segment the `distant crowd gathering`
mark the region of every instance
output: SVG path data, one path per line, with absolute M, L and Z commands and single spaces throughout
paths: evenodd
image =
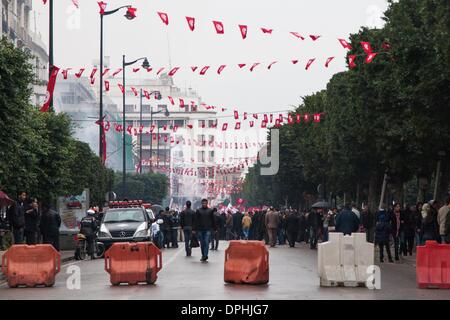
M 178 241 L 185 241 L 187 255 L 190 255 L 190 246 L 191 232 L 197 230 L 202 226 L 201 231 L 209 231 L 207 241 L 210 246 L 210 250 L 218 250 L 219 240 L 262 240 L 272 247 L 288 244 L 292 248 L 297 243 L 307 242 L 311 249 L 316 249 L 319 241 L 328 242 L 330 232 L 340 232 L 347 235 L 357 232 L 365 233 L 367 241 L 376 244 L 380 250 L 380 261 L 384 263 L 384 251 L 386 251 L 389 261 L 400 260 L 400 256 L 412 255 L 415 246 L 422 245 L 428 240 L 434 240 L 440 243 L 450 243 L 450 196 L 443 204 L 439 204 L 435 201 L 402 206 L 396 203 L 386 209 L 382 208 L 376 213 L 370 211 L 366 205 L 361 210 L 354 205 L 347 204 L 342 208 L 334 208 L 330 209 L 318 208 L 300 212 L 294 209 L 287 209 L 281 210 L 271 207 L 266 210 L 256 210 L 244 213 L 232 209 L 200 208 L 195 211 L 191 210 L 191 205 L 188 201 L 185 209 L 180 212 L 167 208 L 159 212 L 156 219 L 162 219 L 161 229 L 163 238 L 162 247 L 178 247 Z M 211 219 L 204 217 L 199 210 L 210 210 Z M 394 248 L 394 260 L 391 252 L 392 244 Z

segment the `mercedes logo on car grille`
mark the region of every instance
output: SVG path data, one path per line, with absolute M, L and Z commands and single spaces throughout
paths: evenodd
M 126 236 L 126 232 L 125 231 L 121 231 L 120 234 L 121 237 L 125 237 Z

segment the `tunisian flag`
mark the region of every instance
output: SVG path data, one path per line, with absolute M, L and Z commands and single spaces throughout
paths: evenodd
M 50 77 L 47 88 L 46 98 L 44 104 L 39 111 L 43 112 L 47 112 L 49 109 L 53 96 L 53 92 L 55 87 L 56 81 L 57 76 L 60 69 L 55 66 L 51 66 L 52 69 Z

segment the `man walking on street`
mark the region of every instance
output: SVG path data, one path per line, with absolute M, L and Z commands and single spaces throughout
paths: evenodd
M 220 230 L 223 226 L 222 217 L 218 211 L 217 212 L 217 208 L 214 208 L 213 210 L 215 222 L 215 229 L 212 230 L 211 239 L 211 246 L 210 250 L 218 250 L 220 235 Z
M 33 198 L 28 209 L 27 209 L 25 213 L 25 236 L 27 245 L 35 245 L 39 243 L 38 234 L 39 230 L 40 218 L 38 200 Z
M 180 221 L 181 228 L 183 229 L 185 244 L 186 256 L 191 256 L 192 251 L 190 247 L 190 241 L 192 233 L 193 223 L 193 221 L 195 213 L 191 208 L 191 202 L 187 200 L 186 205 L 186 209 L 181 212 Z
M 214 214 L 211 208 L 208 208 L 208 200 L 203 198 L 201 202 L 202 206 L 196 210 L 194 221 L 194 229 L 193 227 L 194 232 L 198 237 L 200 242 L 202 257 L 200 261 L 205 262 L 208 260 L 209 241 L 211 236 L 211 230 L 215 230 L 215 221 Z
M 273 207 L 271 207 L 265 216 L 265 224 L 267 231 L 269 239 L 270 247 L 274 247 L 276 246 L 277 236 L 277 230 L 279 222 L 279 216 L 278 212 L 275 211 Z
M 288 241 L 291 248 L 295 247 L 295 243 L 297 239 L 299 228 L 300 226 L 299 221 L 299 217 L 297 211 L 296 211 L 288 213 L 286 220 L 286 229 Z

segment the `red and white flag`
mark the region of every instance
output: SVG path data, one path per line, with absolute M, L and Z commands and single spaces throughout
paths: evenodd
M 167 74 L 170 76 L 174 76 L 176 72 L 181 68 L 179 67 L 175 67 Z
M 179 103 L 181 108 L 184 108 L 185 106 L 184 100 L 181 98 L 179 98 Z
M 107 5 L 108 4 L 102 1 L 98 2 L 98 3 L 100 10 L 100 14 L 102 14 L 103 15 L 106 9 Z
M 221 65 L 218 70 L 217 73 L 220 75 L 226 66 L 227 65 Z
M 91 71 L 90 78 L 92 79 L 95 75 L 97 71 L 97 68 L 93 68 L 92 73 Z
M 110 69 L 108 68 L 107 68 L 103 71 L 102 76 L 104 76 L 108 73 Z
M 235 130 L 239 130 L 241 126 L 241 123 L 240 122 L 236 122 L 235 129 Z
M 207 71 L 210 67 L 211 66 L 206 66 L 202 68 L 200 72 L 200 75 L 205 75 Z
M 292 62 L 294 65 L 298 63 L 299 60 L 292 60 Z
M 314 58 L 312 59 L 310 59 L 307 64 L 305 68 L 306 70 L 310 70 L 309 69 L 316 59 Z
M 352 48 L 350 44 L 344 39 L 338 39 L 338 40 L 344 48 L 345 49 L 352 50 Z
M 60 69 L 56 66 L 52 66 L 52 69 L 49 81 L 48 82 L 46 97 L 43 105 L 40 110 L 42 112 L 46 112 L 50 109 L 50 104 L 53 98 L 53 94 L 55 86 L 58 73 Z
M 277 61 L 272 61 L 274 62 L 271 62 L 267 68 L 270 70 L 271 69 L 273 65 L 277 63 Z
M 310 38 L 314 41 L 316 41 L 322 36 L 318 35 L 319 36 L 314 35 L 310 35 Z
M 224 34 L 224 27 L 222 22 L 218 21 L 213 21 L 214 26 L 217 34 Z
M 304 40 L 306 39 L 297 32 L 291 32 L 289 33 L 293 35 L 297 38 L 303 40 Z
M 114 77 L 122 71 L 122 68 L 120 68 L 114 72 L 112 76 L 113 77 Z
M 72 69 L 70 68 L 66 68 L 68 69 L 62 70 L 62 72 L 64 80 L 66 80 L 68 77 L 68 71 Z
M 247 35 L 248 29 L 247 25 L 239 25 L 240 31 L 243 39 L 246 39 Z
M 168 96 L 168 98 L 171 104 L 174 105 L 175 105 L 174 100 L 171 96 Z
M 108 92 L 110 87 L 110 85 L 109 81 L 106 80 L 104 81 L 105 85 L 105 91 Z
M 162 12 L 157 12 L 163 23 L 167 25 L 169 24 L 169 19 L 167 14 Z
M 138 96 L 138 92 L 136 88 L 132 87 L 131 88 L 131 89 L 135 96 Z
M 191 66 L 191 70 L 194 72 L 199 68 L 197 66 L 193 66 L 192 68 Z
M 261 28 L 262 32 L 265 34 L 272 34 L 273 30 L 274 29 Z
M 228 127 L 228 123 L 224 123 L 222 127 L 222 131 L 226 131 Z
M 259 63 L 254 63 L 250 69 L 250 70 L 252 73 L 254 69 L 259 65 L 261 64 Z
M 137 73 L 140 69 L 141 68 L 133 68 L 133 73 Z
M 189 27 L 191 31 L 194 31 L 195 27 L 195 18 L 191 17 L 186 17 L 187 22 Z
M 361 45 L 365 53 L 369 55 L 370 54 L 372 53 L 372 48 L 370 43 L 368 42 L 361 42 Z
M 236 120 L 239 119 L 239 115 L 237 110 L 235 110 L 234 113 L 234 117 Z
M 326 61 L 325 67 L 328 68 L 330 63 L 332 62 L 332 59 L 333 61 L 335 57 L 329 57 Z
M 352 69 L 356 67 L 357 66 L 355 62 L 357 57 L 356 55 L 349 55 L 348 58 L 349 67 Z
M 150 94 L 147 90 L 143 90 L 144 95 L 146 98 L 146 99 L 150 100 Z
M 78 78 L 80 78 L 85 70 L 83 67 L 82 69 L 80 69 L 78 73 L 77 73 L 74 75 Z
M 123 85 L 119 83 L 118 86 L 122 93 L 124 93 L 124 86 Z
M 162 67 L 157 71 L 157 75 L 158 75 L 166 68 Z
M 247 65 L 245 64 L 238 64 L 239 68 L 241 68 L 241 69 Z
M 371 53 L 369 54 L 368 54 L 365 60 L 366 65 L 367 64 L 370 64 L 375 58 L 378 54 L 379 53 Z

